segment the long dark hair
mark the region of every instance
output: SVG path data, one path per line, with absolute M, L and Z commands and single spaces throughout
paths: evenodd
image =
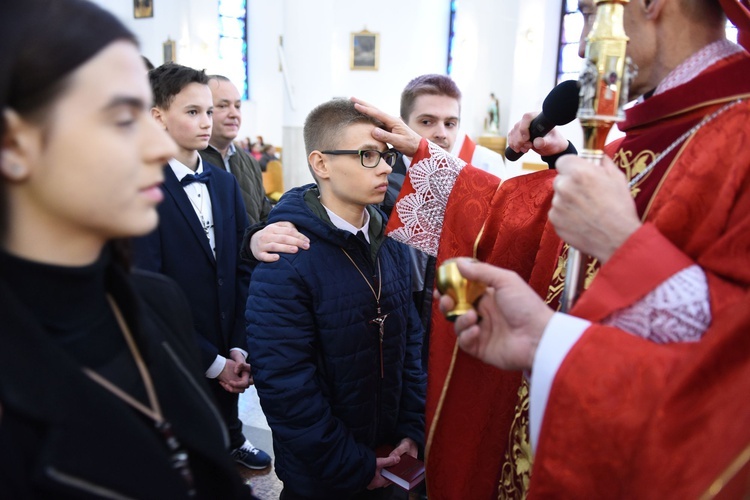
M 0 32 L 2 39 L 0 46 L 0 113 L 10 108 L 27 120 L 43 124 L 51 106 L 67 87 L 70 74 L 111 43 L 118 40 L 128 40 L 137 45 L 135 36 L 111 13 L 86 0 L 23 0 L 15 1 L 3 0 L 0 4 Z M 4 182 L 0 176 L 0 241 L 6 234 L 9 207 Z M 0 138 L 5 138 L 6 126 L 4 114 L 0 114 Z

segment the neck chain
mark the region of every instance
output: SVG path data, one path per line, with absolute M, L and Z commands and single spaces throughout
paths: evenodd
M 150 374 L 136 345 L 131 332 L 121 313 L 119 308 L 111 296 L 107 294 L 108 301 L 134 360 L 146 390 L 150 407 L 145 405 L 101 375 L 87 367 L 83 368 L 84 373 L 96 382 L 135 409 L 154 421 L 156 429 L 160 432 L 171 454 L 170 459 L 172 466 L 180 475 L 186 483 L 188 488 L 188 495 L 192 497 L 196 496 L 192 472 L 189 465 L 187 452 L 183 449 L 177 437 L 172 433 L 171 426 L 164 418 Z
M 383 347 L 384 331 L 384 324 L 389 314 L 388 313 L 384 314 L 381 311 L 380 300 L 382 289 L 382 278 L 381 267 L 379 258 L 377 259 L 378 271 L 378 290 L 376 294 L 374 288 L 362 271 L 345 249 L 340 248 L 360 274 L 370 289 L 376 301 L 377 315 L 378 316 L 369 321 L 369 324 L 373 324 L 378 326 L 379 332 L 380 364 L 381 378 L 385 377 L 384 376 Z
M 195 187 L 197 196 L 200 200 L 200 204 L 196 204 L 192 198 L 189 195 L 188 198 L 191 204 L 195 209 L 200 221 L 202 227 L 207 236 L 209 235 L 209 231 L 211 224 L 206 221 L 203 215 L 204 198 L 201 193 L 202 193 L 201 182 L 195 182 L 191 185 Z
M 684 133 L 653 159 L 651 163 L 645 167 L 643 171 L 630 180 L 629 187 L 631 189 L 641 181 L 644 177 L 650 173 L 658 162 L 666 156 L 679 145 L 698 130 L 721 114 L 743 101 L 741 97 L 729 103 L 711 114 L 706 116 L 697 124 Z

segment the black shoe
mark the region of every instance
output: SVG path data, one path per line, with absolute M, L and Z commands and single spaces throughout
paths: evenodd
M 259 470 L 264 469 L 271 464 L 271 458 L 265 451 L 255 448 L 247 439 L 242 446 L 232 451 L 231 454 L 232 458 L 238 463 L 248 468 Z

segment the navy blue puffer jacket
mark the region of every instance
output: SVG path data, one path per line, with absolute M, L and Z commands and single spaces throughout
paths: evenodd
M 423 446 L 426 378 L 421 369 L 420 352 L 422 335 L 420 322 L 412 302 L 408 251 L 403 245 L 383 236 L 384 216 L 376 208 L 368 207 L 371 216 L 370 229 L 372 251 L 351 233 L 334 228 L 317 198 L 318 192 L 314 184 L 288 191 L 273 209 L 267 222 L 290 221 L 310 239 L 310 249 L 293 254 L 282 254 L 276 263 L 260 263 L 253 272 L 247 306 L 249 359 L 263 410 L 273 431 L 276 472 L 287 488 L 301 496 L 345 498 L 364 489 L 375 475 L 375 448 L 382 444 L 396 444 L 406 436 Z M 378 327 L 370 321 L 379 316 L 375 297 L 364 275 L 379 294 L 381 312 L 387 314 L 381 348 Z M 353 259 L 361 274 L 343 250 Z

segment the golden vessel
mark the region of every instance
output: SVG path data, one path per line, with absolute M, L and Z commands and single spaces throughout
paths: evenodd
M 486 285 L 484 283 L 468 280 L 461 274 L 456 263 L 462 259 L 470 259 L 467 257 L 461 257 L 446 260 L 439 267 L 437 271 L 437 287 L 440 293 L 449 296 L 454 300 L 456 304 L 454 308 L 446 313 L 447 320 L 453 321 L 473 308 L 473 304 L 482 296 L 486 289 Z

